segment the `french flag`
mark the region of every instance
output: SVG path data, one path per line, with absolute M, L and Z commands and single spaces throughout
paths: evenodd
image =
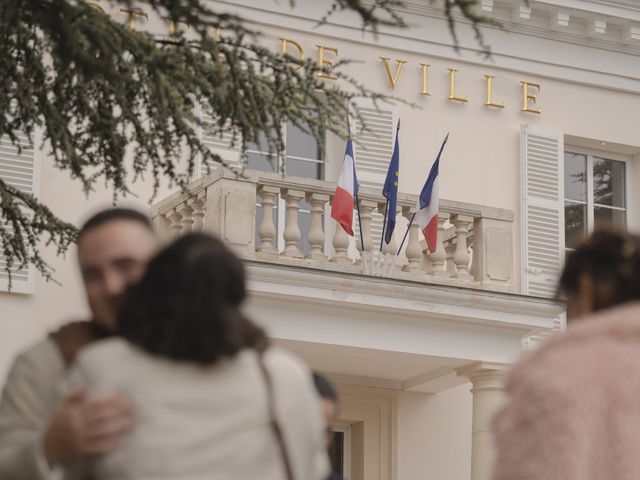
M 439 206 L 438 181 L 439 169 L 439 163 L 441 155 L 449 135 L 447 134 L 436 159 L 432 166 L 425 184 L 419 196 L 416 215 L 415 219 L 423 234 L 430 252 L 435 252 L 437 243 L 438 218 Z
M 352 226 L 353 222 L 354 199 L 358 193 L 358 184 L 355 167 L 355 161 L 353 151 L 352 141 L 348 140 L 346 147 L 345 155 L 336 190 L 334 195 L 331 212 L 331 217 L 337 221 L 350 236 L 354 235 Z

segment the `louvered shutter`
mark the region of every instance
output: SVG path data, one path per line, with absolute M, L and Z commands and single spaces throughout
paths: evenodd
M 562 267 L 564 258 L 564 223 L 563 138 L 560 133 L 544 131 L 536 127 L 525 125 L 522 131 L 522 184 L 523 194 L 522 213 L 523 235 L 523 294 L 550 298 L 554 295 L 559 273 Z
M 395 132 L 394 126 L 397 122 L 397 113 L 391 109 L 383 109 L 382 106 L 377 107 L 371 102 L 360 100 L 353 104 L 353 109 L 356 113 L 355 130 L 355 140 L 354 147 L 356 159 L 358 179 L 361 186 L 374 188 L 381 193 L 382 189 L 393 150 L 393 144 Z M 371 236 L 374 247 L 378 248 L 382 232 L 383 215 L 375 211 L 372 216 L 371 227 Z M 354 237 L 359 243 L 359 226 L 356 220 Z M 357 218 L 357 213 L 354 213 L 354 218 Z
M 558 132 L 546 131 L 536 127 L 524 125 L 522 131 L 522 192 L 523 196 L 522 209 L 523 281 L 523 294 L 549 298 L 554 296 L 559 276 L 564 260 L 564 146 L 563 135 Z M 532 349 L 556 331 L 564 329 L 564 317 L 559 317 L 555 323 L 553 331 L 530 337 L 525 340 L 525 348 Z
M 11 142 L 8 136 L 0 137 L 0 177 L 9 185 L 23 192 L 30 193 L 37 196 L 38 192 L 39 171 L 34 150 L 27 135 L 17 134 L 21 150 Z M 15 264 L 11 268 L 11 293 L 35 293 L 35 268 L 31 265 L 27 265 L 20 268 Z M 0 291 L 9 291 L 9 276 L 6 270 L 7 265 L 0 243 Z
M 204 112 L 198 107 L 198 115 L 202 117 L 202 127 L 200 127 L 200 138 L 204 145 L 212 152 L 217 154 L 233 167 L 240 167 L 241 163 L 241 157 L 240 138 L 235 138 L 235 145 L 233 141 L 234 134 L 231 128 L 227 129 L 220 134 L 214 134 L 214 128 L 216 125 L 214 118 Z M 200 176 L 205 175 L 217 168 L 220 164 L 211 162 L 206 163 L 200 160 L 195 173 L 196 179 Z

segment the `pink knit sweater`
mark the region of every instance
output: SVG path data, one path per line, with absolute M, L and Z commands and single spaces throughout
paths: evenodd
M 493 480 L 640 480 L 640 303 L 633 303 L 586 318 L 571 326 L 568 332 L 551 340 L 537 351 L 523 358 L 511 371 L 506 380 L 507 405 L 497 416 L 494 424 L 498 451 Z

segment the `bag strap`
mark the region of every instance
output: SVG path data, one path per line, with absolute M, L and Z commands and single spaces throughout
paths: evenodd
M 287 480 L 294 480 L 294 478 L 289 455 L 286 446 L 283 433 L 278 418 L 275 406 L 275 398 L 272 379 L 268 371 L 264 362 L 263 351 L 257 351 L 258 363 L 262 376 L 264 380 L 267 392 L 267 403 L 271 426 L 275 437 L 278 444 Z

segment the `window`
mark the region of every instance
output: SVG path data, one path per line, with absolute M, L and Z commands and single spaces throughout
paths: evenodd
M 566 151 L 564 162 L 565 172 L 564 176 L 565 198 L 565 247 L 567 251 L 574 249 L 581 239 L 596 228 L 607 226 L 626 228 L 627 209 L 626 196 L 626 161 L 618 159 L 612 159 L 575 149 Z
M 248 145 L 247 156 L 247 168 L 267 172 L 278 172 L 283 171 L 287 175 L 323 180 L 325 173 L 325 162 L 322 147 L 312 135 L 302 130 L 292 123 L 288 122 L 284 131 L 285 139 L 285 151 L 280 158 L 274 153 L 270 153 L 264 136 L 256 143 Z M 305 201 L 301 201 L 298 216 L 299 227 L 301 232 L 300 250 L 306 255 L 310 250 L 307 238 L 311 223 L 311 206 Z M 277 247 L 280 252 L 283 248 L 283 241 L 281 233 L 284 227 L 285 202 L 280 198 L 274 209 L 274 220 L 277 230 Z M 262 217 L 261 199 L 257 199 L 256 225 L 260 225 Z M 256 228 L 256 246 L 260 242 Z
M 347 478 L 351 476 L 351 425 L 347 424 L 338 424 L 332 426 L 332 438 L 331 443 L 328 449 L 332 472 L 339 474 L 342 478 Z

